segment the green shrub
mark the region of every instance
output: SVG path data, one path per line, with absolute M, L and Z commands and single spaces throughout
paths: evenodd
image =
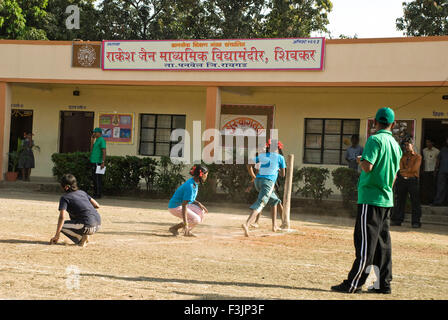
M 78 183 L 78 187 L 83 190 L 87 192 L 91 192 L 93 190 L 92 185 L 92 169 L 89 158 L 91 153 L 81 152 L 77 152 L 75 153 L 57 153 L 53 154 L 51 158 L 54 164 L 53 170 L 53 175 L 57 177 L 58 181 L 60 181 L 63 175 L 68 173 L 73 174 L 76 178 Z
M 105 194 L 113 194 L 134 192 L 139 189 L 139 183 L 141 178 L 146 178 L 149 185 L 154 179 L 155 175 L 155 168 L 157 161 L 150 158 L 141 158 L 134 156 L 106 156 L 105 166 L 107 167 L 103 180 L 103 189 Z M 77 178 L 79 188 L 88 192 L 93 192 L 92 173 L 92 166 L 89 159 L 90 153 L 86 152 L 84 153 L 78 152 L 76 153 L 63 153 L 65 154 L 56 153 L 52 155 L 52 160 L 54 164 L 53 170 L 53 174 L 59 181 L 64 174 L 71 173 Z
M 163 156 L 159 162 L 159 166 L 155 180 L 155 188 L 157 192 L 163 195 L 169 196 L 173 194 L 178 187 L 186 180 L 182 173 L 186 165 L 182 163 L 173 163 L 169 157 Z
M 244 164 L 215 164 L 212 166 L 208 166 L 213 173 L 222 189 L 229 199 L 233 201 L 242 201 L 248 203 L 254 202 L 258 194 L 253 186 L 249 192 L 247 192 L 247 188 L 252 185 L 250 176 L 247 170 L 247 166 Z
M 135 191 L 139 189 L 140 176 L 141 172 L 140 171 L 142 164 L 142 160 L 135 156 L 128 156 L 124 157 L 118 156 L 107 156 L 105 161 L 106 171 L 103 180 L 103 189 L 105 193 L 110 194 L 127 193 Z
M 327 198 L 331 195 L 332 191 L 331 189 L 325 187 L 325 183 L 328 178 L 330 173 L 328 169 L 323 168 L 311 167 L 304 167 L 297 171 L 297 176 L 298 181 L 304 180 L 304 187 L 299 187 L 296 193 L 299 193 L 306 197 L 310 197 L 314 199 L 316 203 L 321 202 L 323 198 Z
M 343 198 L 343 203 L 348 204 L 352 200 L 357 200 L 357 189 L 359 174 L 356 170 L 349 168 L 345 167 L 341 167 L 336 169 L 332 172 L 333 180 L 334 185 L 340 190 Z
M 155 189 L 154 183 L 157 175 L 157 171 L 156 170 L 158 163 L 158 161 L 152 158 L 146 157 L 141 159 L 140 176 L 145 180 L 146 186 L 146 191 L 148 192 Z

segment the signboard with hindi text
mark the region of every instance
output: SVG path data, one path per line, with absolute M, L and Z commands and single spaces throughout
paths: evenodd
M 106 40 L 102 42 L 102 70 L 109 70 L 227 70 L 322 70 L 323 66 L 325 46 L 325 38 L 289 38 L 285 39 L 250 39 L 228 40 L 136 40 L 118 41 Z

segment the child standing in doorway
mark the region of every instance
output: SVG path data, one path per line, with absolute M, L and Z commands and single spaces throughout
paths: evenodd
M 196 225 L 203 222 L 205 214 L 209 212 L 206 207 L 196 200 L 198 192 L 199 185 L 205 182 L 208 176 L 208 168 L 199 164 L 192 167 L 190 171 L 192 177 L 183 184 L 177 189 L 169 202 L 168 208 L 170 213 L 184 221 L 171 227 L 169 230 L 175 236 L 179 235 L 179 229 L 184 228 L 184 236 L 195 237 L 196 235 L 191 232 Z

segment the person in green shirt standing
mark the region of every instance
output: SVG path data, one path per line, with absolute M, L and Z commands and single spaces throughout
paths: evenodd
M 97 199 L 102 197 L 102 174 L 96 174 L 97 166 L 100 166 L 102 170 L 105 166 L 106 152 L 106 141 L 102 136 L 102 132 L 101 128 L 95 128 L 92 135 L 91 140 L 91 149 L 90 162 L 92 165 L 92 175 L 94 186 L 94 198 Z
M 390 283 L 392 279 L 391 241 L 389 229 L 391 209 L 394 205 L 393 188 L 397 175 L 402 154 L 401 148 L 392 135 L 392 130 L 395 123 L 395 115 L 393 110 L 389 108 L 382 108 L 377 111 L 375 119 L 376 133 L 367 140 L 362 156 L 357 157 L 362 170 L 358 186 L 358 211 L 354 233 L 354 241 L 356 253 L 356 258 L 346 280 L 337 285 L 330 288 L 334 291 L 348 293 L 360 293 L 372 268 L 376 272 L 377 280 L 373 288 L 368 289 L 372 293 L 391 294 Z

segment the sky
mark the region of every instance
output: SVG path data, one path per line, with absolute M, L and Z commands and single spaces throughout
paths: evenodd
M 403 16 L 403 9 L 402 4 L 405 0 L 331 0 L 333 4 L 333 9 L 329 16 L 330 23 L 327 27 L 331 34 L 332 38 L 338 38 L 341 34 L 352 37 L 356 34 L 358 38 L 373 38 L 396 37 L 403 37 L 403 31 L 396 31 L 396 19 Z

